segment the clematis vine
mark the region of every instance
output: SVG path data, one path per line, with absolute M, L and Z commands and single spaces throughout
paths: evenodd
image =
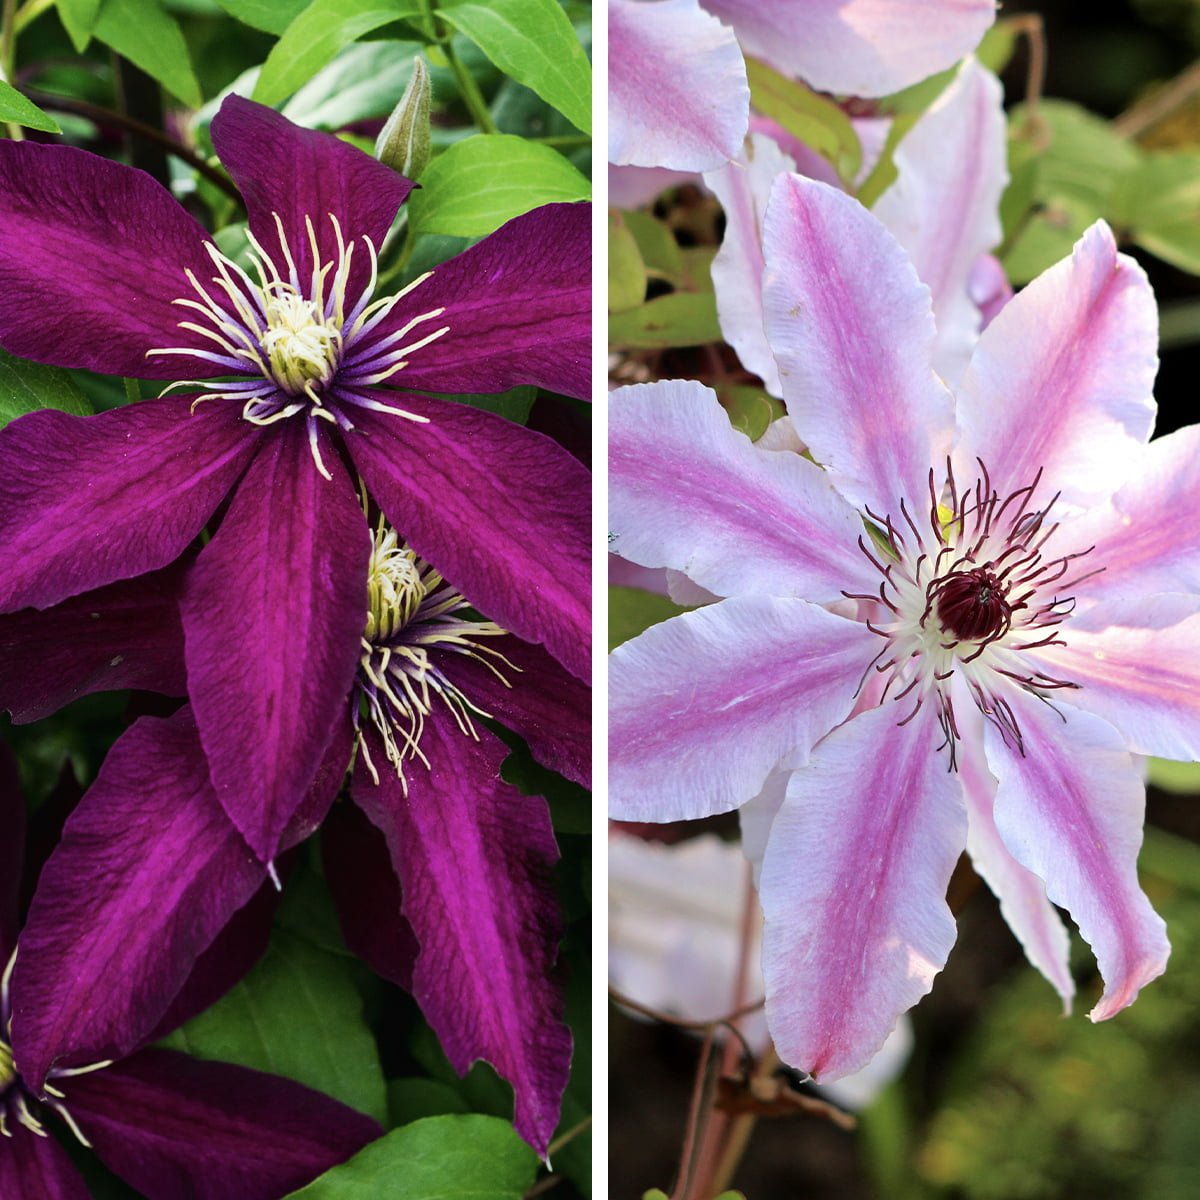
M 43 608 L 175 562 L 216 515 L 220 522 L 188 573 L 180 603 L 189 694 L 215 793 L 260 860 L 270 864 L 326 753 L 335 720 L 359 668 L 372 534 L 357 497 L 355 474 L 416 551 L 516 636 L 541 646 L 580 678 L 588 670 L 588 472 L 551 439 L 486 412 L 418 392 L 498 392 L 529 383 L 583 398 L 588 394 L 590 283 L 587 205 L 550 205 L 527 214 L 390 296 L 376 298 L 378 249 L 411 185 L 389 169 L 332 136 L 297 128 L 272 110 L 231 95 L 212 123 L 213 144 L 246 198 L 253 268 L 231 261 L 165 190 L 139 172 L 72 149 L 6 141 L 0 145 L 0 343 L 12 353 L 49 363 L 169 382 L 161 397 L 84 419 L 46 410 L 19 419 L 0 434 L 0 612 Z
M 12 1200 L 84 1200 L 91 1193 L 51 1128 L 93 1151 L 115 1173 L 151 1200 L 173 1200 L 184 1193 L 212 1200 L 278 1200 L 349 1157 L 382 1133 L 375 1121 L 299 1083 L 222 1062 L 198 1061 L 184 1054 L 147 1047 L 225 992 L 246 968 L 244 945 L 258 939 L 244 918 L 223 939 L 216 954 L 206 957 L 185 975 L 167 1013 L 136 1005 L 123 1013 L 130 1046 L 113 1061 L 89 1055 L 87 1015 L 93 1005 L 104 1008 L 110 983 L 121 971 L 78 972 L 80 949 L 67 961 L 59 960 L 43 941 L 46 888 L 37 892 L 24 930 L 20 929 L 17 899 L 25 847 L 25 815 L 11 759 L 0 746 L 0 821 L 5 829 L 0 925 L 0 952 L 6 964 L 0 977 L 0 1193 Z M 27 1043 L 31 996 L 18 977 L 17 963 L 54 982 L 50 995 L 36 998 L 38 1015 L 54 1010 L 71 1014 L 55 1044 L 54 1065 L 45 1072 L 27 1067 L 41 1055 Z
M 884 96 L 947 68 L 974 49 L 996 16 L 993 0 L 754 0 L 609 0 L 610 94 L 609 160 L 616 164 L 696 172 L 716 169 L 740 154 L 749 119 L 749 91 L 742 53 L 764 60 L 785 75 L 801 78 L 818 91 L 867 97 Z
M 514 1085 L 517 1130 L 543 1154 L 556 1127 L 572 1050 L 554 965 L 562 927 L 551 877 L 558 853 L 545 799 L 524 795 L 500 778 L 508 748 L 487 726 L 493 719 L 522 735 L 536 760 L 586 785 L 590 759 L 590 691 L 541 647 L 523 641 L 478 613 L 375 512 L 355 680 L 331 701 L 339 710 L 323 735 L 329 747 L 309 789 L 291 801 L 295 815 L 281 844 L 285 851 L 321 826 L 326 875 L 349 946 L 379 974 L 412 992 L 460 1073 L 481 1057 Z M 168 720 L 143 718 L 118 740 L 47 865 L 39 926 L 45 961 L 87 972 L 105 953 L 120 953 L 125 969 L 87 1010 L 87 1043 L 98 1057 L 128 1050 L 127 1009 L 159 1011 L 260 886 L 262 871 L 217 801 L 191 705 Z M 34 719 L 79 695 L 117 685 L 182 695 L 184 645 L 176 608 L 189 568 L 175 565 L 152 575 L 111 585 L 47 609 L 0 616 L 0 649 L 13 648 L 13 663 L 0 666 L 0 703 L 19 720 Z M 55 1068 L 55 1048 L 75 1015 L 59 1007 L 53 1019 L 32 1014 L 25 1036 L 27 1069 L 35 1076 Z M 21 959 L 14 979 L 24 995 L 42 997 L 55 985 L 46 971 Z M 350 769 L 353 804 L 334 802 Z M 47 670 L 30 671 L 35 654 Z M 87 639 L 74 633 L 86 617 Z
M 1071 254 L 1014 297 L 982 333 L 954 397 L 930 366 L 937 337 L 929 293 L 902 249 L 875 217 L 838 190 L 794 175 L 775 181 L 764 227 L 766 327 L 795 435 L 813 456 L 757 447 L 733 430 L 711 391 L 681 381 L 623 389 L 613 396 L 610 452 L 612 549 L 639 564 L 677 570 L 720 600 L 650 629 L 611 657 L 611 812 L 620 819 L 667 822 L 742 808 L 747 852 L 760 857 L 768 1024 L 783 1059 L 828 1081 L 862 1067 L 943 966 L 956 932 L 944 894 L 965 847 L 1033 961 L 1070 1005 L 1074 988 L 1058 906 L 1067 909 L 1095 953 L 1105 985 L 1091 1018 L 1111 1018 L 1165 968 L 1169 942 L 1136 879 L 1145 791 L 1136 755 L 1200 759 L 1200 543 L 1187 519 L 1197 491 L 1197 426 L 1151 442 L 1158 319 L 1146 277 L 1098 222 Z

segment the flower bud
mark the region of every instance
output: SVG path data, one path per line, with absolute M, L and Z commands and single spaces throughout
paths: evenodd
M 413 73 L 403 96 L 387 121 L 377 140 L 375 151 L 377 159 L 409 179 L 415 180 L 428 162 L 431 154 L 430 118 L 431 92 L 431 77 L 423 58 L 415 57 L 413 63 Z

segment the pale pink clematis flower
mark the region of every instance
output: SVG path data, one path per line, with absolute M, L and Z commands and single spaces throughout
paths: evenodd
M 1007 183 L 1007 132 L 1000 81 L 974 59 L 966 60 L 955 79 L 898 144 L 894 158 L 898 176 L 872 209 L 906 251 L 922 281 L 930 287 L 937 332 L 932 365 L 949 385 L 957 384 L 981 329 L 1009 296 L 1001 267 L 987 253 L 1002 240 L 998 203 Z M 763 322 L 763 279 L 762 224 L 774 179 L 795 169 L 798 147 L 754 132 L 742 159 L 705 175 L 705 183 L 719 197 L 726 214 L 726 233 L 712 268 L 721 330 L 746 367 L 760 376 L 771 395 L 782 396 L 782 386 Z M 836 177 L 813 174 L 825 161 L 807 151 L 801 171 L 835 184 Z
M 786 175 L 776 181 L 765 224 L 766 323 L 795 432 L 823 469 L 790 450 L 763 450 L 733 430 L 713 394 L 699 384 L 669 381 L 614 392 L 610 420 L 610 524 L 613 550 L 641 565 L 674 568 L 723 600 L 653 627 L 613 653 L 610 674 L 610 811 L 619 819 L 668 822 L 742 808 L 746 837 L 765 844 L 761 878 L 768 1024 L 783 1060 L 830 1080 L 868 1061 L 903 1012 L 928 991 L 956 936 L 944 895 L 953 867 L 966 847 L 1034 963 L 1070 1004 L 1067 938 L 1053 905 L 1066 908 L 1093 949 L 1106 985 L 1091 1017 L 1110 1018 L 1164 969 L 1170 946 L 1136 878 L 1145 792 L 1136 755 L 1200 760 L 1200 543 L 1193 516 L 1200 487 L 1200 426 L 1150 442 L 1158 319 L 1147 279 L 1100 222 L 1082 236 L 1073 253 L 1021 291 L 983 332 L 954 398 L 930 366 L 937 335 L 929 293 L 893 236 L 853 199 L 823 184 Z

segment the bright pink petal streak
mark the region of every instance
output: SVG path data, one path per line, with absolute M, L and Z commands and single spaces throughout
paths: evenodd
M 66 1104 L 105 1165 L 150 1198 L 186 1197 L 197 1200 L 279 1200 L 350 1157 L 382 1133 L 375 1121 L 316 1091 L 287 1079 L 220 1062 L 203 1062 L 172 1051 L 149 1049 L 111 1067 L 65 1081 Z
M 197 559 L 182 600 L 189 690 L 217 795 L 232 820 L 265 863 L 277 853 L 283 833 L 314 778 L 354 678 L 367 609 L 368 530 L 352 484 L 331 443 L 322 437 L 322 457 L 333 478 L 326 480 L 316 470 L 303 424 L 292 422 L 278 432 L 248 470 L 217 533 Z
M 764 331 L 762 223 L 774 178 L 780 173 L 794 171 L 797 165 L 765 134 L 752 134 L 744 158 L 705 175 L 705 183 L 720 201 L 727 221 L 722 242 L 711 269 L 722 333 L 745 367 L 760 376 L 768 393 L 782 397 L 778 368 Z
M 350 290 L 356 294 L 370 277 L 370 259 L 361 237 L 367 236 L 378 250 L 399 208 L 414 185 L 408 180 L 333 134 L 301 128 L 272 109 L 230 93 L 212 122 L 211 137 L 222 163 L 231 174 L 245 199 L 251 230 L 282 273 L 287 271 L 286 257 L 280 249 L 275 214 L 279 216 L 302 288 L 307 293 L 313 270 L 313 257 L 306 219 L 311 221 L 322 264 L 338 261 L 339 245 L 331 216 L 337 219 L 345 244 L 355 243 Z
M 210 236 L 156 181 L 144 173 L 74 148 L 5 139 L 0 146 L 0 344 L 11 353 L 62 366 L 140 378 L 206 378 L 224 369 L 204 361 L 174 356 L 147 361 L 148 350 L 165 347 L 213 347 L 207 340 L 177 328 L 188 312 L 172 302 L 193 293 L 185 273 L 189 268 L 201 279 L 212 273 L 204 245 Z
M 558 855 L 546 803 L 540 796 L 525 797 L 498 777 L 507 749 L 485 730 L 478 742 L 460 732 L 450 715 L 439 709 L 427 720 L 419 747 L 431 764 L 409 763 L 407 795 L 389 764 L 378 737 L 367 734 L 381 781 L 375 786 L 360 761 L 351 790 L 355 800 L 386 837 L 403 893 L 404 912 L 421 948 L 413 971 L 413 992 L 455 1069 L 461 1074 L 481 1057 L 514 1086 L 516 1130 L 543 1156 L 557 1124 L 570 1061 L 572 1037 L 562 1021 L 563 1001 L 559 985 L 552 977 L 561 931 L 551 872 Z
M 1134 753 L 1191 761 L 1200 759 L 1200 598 L 1188 595 L 1141 597 L 1134 603 L 1099 605 L 1082 614 L 1062 631 L 1067 646 L 1051 645 L 1029 655 L 1046 674 L 1080 685 L 1063 697 L 1072 705 L 1099 715 L 1117 730 Z
M 1200 425 L 1192 425 L 1150 442 L 1129 472 L 1128 481 L 1107 505 L 1091 510 L 1064 528 L 1060 537 L 1071 540 L 1073 548 L 1096 547 L 1082 565 L 1084 569 L 1104 568 L 1078 590 L 1081 602 L 1098 602 L 1163 592 L 1200 592 L 1200 524 L 1195 517 L 1200 508 Z
M 448 331 L 427 346 L 413 351 L 404 369 L 387 381 L 391 386 L 453 394 L 496 393 L 522 385 L 533 385 L 588 401 L 591 395 L 591 204 L 559 203 L 540 206 L 514 218 L 462 253 L 435 267 L 429 277 L 396 305 L 363 343 L 368 361 L 371 346 L 400 331 L 414 319 L 441 309 L 441 314 L 416 327 L 406 338 L 410 344 L 445 326 Z M 379 363 L 355 370 L 356 350 L 349 353 L 339 380 L 353 384 L 358 376 L 375 374 Z
M 1136 858 L 1142 841 L 1145 789 L 1140 772 L 1118 734 L 1105 721 L 1060 702 L 1065 718 L 1045 703 L 1014 690 L 1011 700 L 1023 735 L 1023 755 L 1007 744 L 990 721 L 985 727 L 985 745 L 990 769 L 999 781 L 994 810 L 998 832 L 1015 859 L 1045 881 L 1048 899 L 1069 911 L 1085 940 L 1093 947 L 1105 984 L 1104 994 L 1090 1014 L 1094 1021 L 1110 1017 L 1136 999 L 1139 989 L 1162 973 L 1170 950 L 1162 920 L 1154 912 L 1137 881 Z
M 928 508 L 928 471 L 949 449 L 953 426 L 950 397 L 930 366 L 935 333 L 929 293 L 902 249 L 879 221 L 853 198 L 822 183 L 784 175 L 774 184 L 764 226 L 766 331 L 779 367 L 787 408 L 798 433 L 850 503 L 901 522 L 899 501 L 906 498 L 910 511 Z
M 909 254 L 922 281 L 930 288 L 937 330 L 933 365 L 946 382 L 954 384 L 964 371 L 981 326 L 981 313 L 968 292 L 968 280 L 980 256 L 1000 243 L 999 201 L 1007 181 L 1007 132 L 1001 84 L 987 69 L 970 59 L 936 103 L 926 111 L 900 143 L 894 156 L 898 177 L 872 209 Z
M 53 1136 L 40 1137 L 14 1122 L 10 1137 L 0 1142 L 0 1194 L 7 1200 L 91 1200 L 92 1192 L 78 1173 L 70 1158 Z
M 765 60 L 786 74 L 799 76 L 819 91 L 862 96 L 881 96 L 896 91 L 947 68 L 975 48 L 995 18 L 996 0 L 704 0 L 704 6 L 733 26 L 746 53 Z
M 750 592 L 800 596 L 820 602 L 840 599 L 842 591 L 875 590 L 878 576 L 856 545 L 864 530 L 860 519 L 832 489 L 824 472 L 798 455 L 760 450 L 731 426 L 713 391 L 696 382 L 666 381 L 617 389 L 609 399 L 609 525 L 611 550 L 637 563 L 680 571 L 705 588 L 722 595 Z
M 1065 504 L 1087 506 L 1106 500 L 1122 484 L 1153 427 L 1155 408 L 1152 392 L 1157 365 L 1157 309 L 1145 272 L 1131 259 L 1118 253 L 1109 227 L 1100 221 L 1083 235 L 1070 257 L 1051 267 L 1014 297 L 981 335 L 959 392 L 959 416 L 963 438 L 955 454 L 956 472 L 970 482 L 979 474 L 975 458 L 982 459 L 998 492 L 1003 496 L 1032 482 L 1041 468 L 1051 492 L 1061 490 Z
M 543 645 L 575 676 L 586 679 L 590 671 L 591 590 L 590 473 L 561 446 L 541 434 L 465 404 L 408 396 L 398 401 L 402 407 L 429 420 L 421 425 L 385 414 L 356 413 L 356 430 L 347 437 L 348 449 L 370 492 L 400 534 L 482 613 L 522 639 Z
M 97 779 L 66 824 L 62 840 L 44 868 L 23 935 L 13 979 L 13 1047 L 27 1083 L 38 1088 L 51 1065 L 74 1066 L 129 1053 L 141 1045 L 189 977 L 197 958 L 262 884 L 265 875 L 213 795 L 190 712 L 186 708 L 167 721 L 144 717 L 122 736 L 110 752 Z
M 618 820 L 662 822 L 703 817 L 730 810 L 755 796 L 772 770 L 804 762 L 811 747 L 849 713 L 860 681 L 880 647 L 879 640 L 864 627 L 800 600 L 741 595 L 654 626 L 613 652 L 609 664 L 610 815 Z
M 698 172 L 715 168 L 738 155 L 747 128 L 749 93 L 741 51 L 732 31 L 701 10 L 695 0 L 608 0 L 609 70 L 609 161 L 620 164 Z
M 258 436 L 228 405 L 204 404 L 190 415 L 188 397 L 145 401 L 86 418 L 46 409 L 21 417 L 0 432 L 0 561 L 5 565 L 0 586 L 0 611 L 48 607 L 68 597 L 165 566 L 179 556 L 207 522 L 246 465 L 258 443 Z
M 1025 950 L 1030 963 L 1042 973 L 1062 998 L 1065 1012 L 1070 1011 L 1075 989 L 1069 965 L 1070 936 L 1054 906 L 1047 900 L 1045 883 L 1015 860 L 1002 841 L 995 825 L 994 808 L 996 781 L 988 769 L 982 746 L 981 720 L 968 700 L 956 708 L 965 736 L 958 749 L 959 776 L 963 783 L 968 815 L 967 849 L 976 870 L 998 899 L 1002 915 Z
M 903 728 L 896 723 L 906 714 L 902 705 L 887 704 L 867 711 L 835 731 L 816 748 L 808 765 L 793 775 L 785 802 L 773 822 L 762 869 L 760 891 L 765 919 L 763 958 L 768 1024 L 782 1060 L 823 1080 L 836 1080 L 866 1065 L 883 1044 L 900 1015 L 927 993 L 955 941 L 955 923 L 944 898 L 950 877 L 966 842 L 967 826 L 960 782 L 936 748 L 942 736 L 931 704 Z

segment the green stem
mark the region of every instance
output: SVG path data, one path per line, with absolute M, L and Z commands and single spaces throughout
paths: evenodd
M 586 135 L 555 135 L 530 138 L 525 140 L 552 147 L 569 148 L 588 147 L 592 139 Z
M 40 15 L 54 7 L 56 0 L 28 0 L 16 11 L 14 21 L 14 28 L 16 35 L 21 32 Z
M 142 399 L 140 385 L 138 381 L 127 377 L 123 377 L 126 399 L 127 403 L 134 403 L 138 402 Z
M 455 78 L 459 93 L 476 124 L 482 132 L 494 134 L 497 130 L 488 108 L 486 101 L 473 77 L 460 60 L 449 36 L 444 33 L 440 45 Z

